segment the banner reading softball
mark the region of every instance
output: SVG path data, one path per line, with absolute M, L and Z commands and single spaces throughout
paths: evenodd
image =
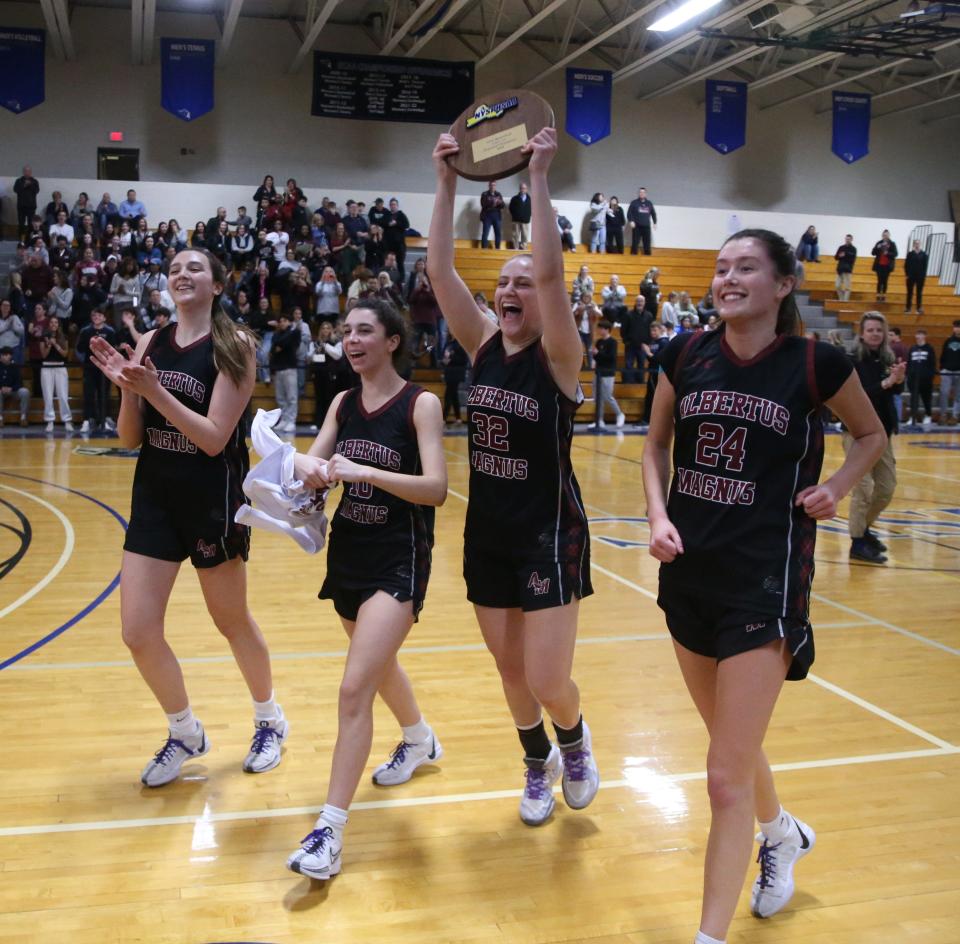
M 741 82 L 706 80 L 706 99 L 705 142 L 720 153 L 726 155 L 745 145 L 746 125 L 747 85 Z
M 161 81 L 162 91 L 161 104 L 164 109 L 185 121 L 192 121 L 211 111 L 214 106 L 214 41 L 193 39 L 161 38 Z
M 45 30 L 0 27 L 0 105 L 13 113 L 19 114 L 44 102 L 45 98 Z
M 588 146 L 608 136 L 611 130 L 612 73 L 607 70 L 568 68 L 566 72 L 567 87 L 566 132 L 579 141 Z
M 851 164 L 869 154 L 869 136 L 871 116 L 871 96 L 867 94 L 835 91 L 833 95 L 833 117 L 832 152 L 847 164 Z

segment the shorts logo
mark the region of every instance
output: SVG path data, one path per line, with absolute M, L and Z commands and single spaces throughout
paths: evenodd
M 217 554 L 217 546 L 214 544 L 208 544 L 203 541 L 203 539 L 199 539 L 197 543 L 197 551 L 206 559 L 212 559 Z
M 746 632 L 750 633 L 763 628 L 767 625 L 764 621 L 759 623 L 752 623 L 746 624 Z
M 537 572 L 533 572 L 530 577 L 527 588 L 532 589 L 535 596 L 543 596 L 549 594 L 550 582 L 550 578 L 542 579 Z

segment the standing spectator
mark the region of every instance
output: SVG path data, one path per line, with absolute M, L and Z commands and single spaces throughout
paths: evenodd
M 284 230 L 284 221 L 279 217 L 273 220 L 273 229 L 266 237 L 273 250 L 273 259 L 275 268 L 286 259 L 286 253 L 290 238 L 288 233 Z
M 130 257 L 125 257 L 122 262 L 120 268 L 112 278 L 109 291 L 109 300 L 112 306 L 114 326 L 119 329 L 121 313 L 124 309 L 129 308 L 137 309 L 141 292 L 139 272 L 136 260 Z
M 147 210 L 143 203 L 138 200 L 135 189 L 129 189 L 126 198 L 118 207 L 118 214 L 122 220 L 128 220 L 133 228 L 138 225 L 141 218 L 146 218 L 147 214 Z
M 943 344 L 940 359 L 940 407 L 939 420 L 941 425 L 947 424 L 956 425 L 960 416 L 960 320 L 954 320 L 952 324 L 952 334 L 946 338 Z M 953 399 L 953 416 L 949 417 L 949 409 L 951 394 Z
M 40 341 L 41 365 L 41 386 L 44 404 L 45 432 L 52 432 L 55 418 L 55 401 L 59 403 L 61 419 L 67 432 L 73 432 L 72 415 L 69 403 L 66 361 L 68 356 L 68 342 L 57 317 L 53 316 L 48 318 Z
M 909 350 L 902 340 L 902 332 L 899 327 L 891 326 L 888 330 L 888 343 L 894 355 L 894 363 L 902 363 L 905 370 L 908 360 Z M 898 433 L 903 416 L 903 397 L 904 383 L 899 383 L 892 388 L 895 419 L 893 431 Z M 827 335 L 831 342 L 838 346 L 846 347 L 837 331 L 832 331 Z
M 500 249 L 501 241 L 502 211 L 505 204 L 502 196 L 497 189 L 497 181 L 491 179 L 486 190 L 480 195 L 481 248 L 485 249 L 489 248 L 488 236 L 492 226 L 494 236 L 494 245 L 496 249 Z
M 227 211 L 225 207 L 221 206 L 217 208 L 216 216 L 209 218 L 206 222 L 206 228 L 209 233 L 216 233 L 219 229 L 220 221 L 226 222 L 227 218 Z
M 853 242 L 852 234 L 846 234 L 844 243 L 837 250 L 834 257 L 837 263 L 836 270 L 837 274 L 836 281 L 837 298 L 841 301 L 849 301 L 852 281 L 852 274 L 857 256 L 857 250 Z
M 664 328 L 660 323 L 655 321 L 650 326 L 651 341 L 645 352 L 647 359 L 647 387 L 644 402 L 643 416 L 638 428 L 645 429 L 649 426 L 653 401 L 659 376 L 660 356 L 669 343 L 669 339 Z
M 292 228 L 294 216 L 301 199 L 305 196 L 294 178 L 290 178 L 286 181 L 286 185 L 280 205 L 280 216 L 283 221 L 284 228 L 288 230 Z
M 15 399 L 18 405 L 20 426 L 25 428 L 28 424 L 28 415 L 30 394 L 27 388 L 22 385 L 22 372 L 20 366 L 13 362 L 13 350 L 10 346 L 4 345 L 0 347 L 0 427 L 4 426 L 4 412 L 8 397 Z
M 528 185 L 522 181 L 519 185 L 519 192 L 510 199 L 509 210 L 513 227 L 514 247 L 521 251 L 525 250 L 530 240 L 530 224 L 532 211 L 528 189 Z
M 74 292 L 70 285 L 67 273 L 58 269 L 54 273 L 54 285 L 48 294 L 47 299 L 48 310 L 50 314 L 59 318 L 61 324 L 68 329 L 71 322 Z
M 876 462 L 851 491 L 848 518 L 848 530 L 851 538 L 850 559 L 879 564 L 886 563 L 885 546 L 871 529 L 871 525 L 892 500 L 896 485 L 896 468 L 891 435 L 895 425 L 893 406 L 893 389 L 903 381 L 907 364 L 896 361 L 887 341 L 887 320 L 878 312 L 867 312 L 861 317 L 859 334 L 853 353 L 854 365 L 862 386 L 879 418 L 888 439 L 883 452 Z M 844 429 L 843 446 L 846 455 L 856 440 Z
M 811 224 L 802 235 L 798 244 L 796 252 L 798 259 L 818 263 L 820 262 L 819 238 L 816 228 Z
M 313 344 L 311 356 L 315 402 L 313 423 L 310 428 L 310 433 L 316 433 L 322 425 L 331 402 L 340 388 L 338 384 L 338 376 L 343 355 L 342 344 L 334 335 L 334 325 L 329 321 L 321 321 L 318 327 L 316 340 Z
M 927 332 L 922 328 L 917 328 L 915 334 L 915 344 L 911 346 L 908 353 L 906 378 L 908 390 L 910 394 L 910 424 L 916 428 L 920 428 L 919 415 L 919 407 L 921 400 L 925 413 L 921 424 L 925 427 L 932 424 L 932 391 L 933 381 L 936 374 L 936 355 L 933 347 L 927 343 Z
M 613 323 L 619 323 L 622 317 L 626 312 L 626 289 L 620 282 L 618 275 L 612 273 L 608 285 L 602 289 L 602 311 L 604 316 Z
M 275 389 L 276 402 L 282 413 L 276 426 L 279 433 L 295 433 L 298 407 L 298 388 L 297 355 L 301 342 L 301 335 L 299 329 L 293 327 L 290 317 L 287 313 L 283 312 L 278 315 L 270 352 L 270 366 Z
M 412 324 L 411 344 L 416 357 L 429 352 L 431 367 L 437 367 L 437 353 L 435 348 L 437 335 L 438 319 L 441 314 L 423 259 L 418 259 L 411 277 L 407 296 Z
M 458 426 L 462 424 L 460 396 L 459 397 L 460 386 L 465 382 L 469 361 L 465 351 L 455 338 L 450 337 L 444 349 L 442 360 L 443 376 L 445 387 L 443 406 L 443 420 L 447 421 L 448 412 L 452 411 L 454 423 Z
M 106 315 L 102 309 L 98 308 L 91 311 L 90 322 L 79 333 L 76 344 L 76 355 L 83 360 L 83 420 L 80 431 L 84 435 L 99 429 L 116 430 L 113 420 L 108 417 L 109 399 L 109 382 L 106 376 L 93 362 L 90 356 L 90 342 L 95 337 L 102 338 L 113 347 L 117 346 L 116 333 L 112 327 L 106 324 Z
M 631 254 L 637 255 L 641 239 L 643 243 L 643 253 L 650 256 L 652 237 L 651 227 L 655 229 L 657 222 L 657 214 L 653 203 L 648 199 L 646 189 L 642 187 L 638 191 L 638 197 L 629 204 L 627 215 L 627 219 L 633 227 L 631 241 Z
M 107 294 L 100 284 L 98 275 L 82 271 L 76 281 L 73 304 L 73 323 L 80 331 L 90 322 L 91 314 L 94 309 L 104 305 L 107 299 Z
M 606 427 L 604 419 L 605 406 L 608 402 L 615 411 L 617 428 L 622 428 L 625 422 L 625 416 L 614 397 L 615 376 L 618 346 L 617 342 L 611 335 L 612 323 L 604 317 L 597 324 L 598 338 L 591 353 L 594 357 L 595 371 L 594 395 L 595 401 L 595 421 L 588 428 L 597 431 Z
M 389 211 L 384 205 L 384 201 L 382 197 L 377 197 L 374 202 L 368 214 L 368 220 L 371 225 L 377 225 L 383 230 L 389 217 Z
M 53 272 L 40 255 L 32 254 L 21 272 L 22 288 L 27 303 L 31 305 L 44 300 L 53 286 Z
M 914 240 L 911 249 L 906 256 L 904 266 L 906 281 L 906 293 L 905 314 L 911 311 L 914 287 L 916 290 L 917 314 L 923 314 L 922 299 L 923 291 L 928 264 L 928 254 L 922 249 L 920 240 Z
M 342 294 L 342 287 L 332 266 L 325 266 L 322 272 L 320 280 L 315 284 L 316 308 L 316 316 L 319 321 L 336 322 L 340 317 L 340 298 Z
M 679 324 L 679 312 L 677 307 L 678 293 L 674 291 L 668 293 L 667 300 L 663 304 L 660 316 L 660 320 L 666 330 L 667 336 L 672 337 L 676 330 Z
M 304 308 L 298 305 L 291 308 L 291 328 L 300 334 L 300 344 L 297 350 L 297 357 L 298 397 L 303 396 L 305 390 L 307 366 L 310 360 L 312 337 L 309 324 L 304 318 Z
M 359 213 L 359 204 L 353 200 L 347 200 L 347 216 L 343 219 L 344 227 L 350 239 L 351 244 L 355 247 L 361 247 L 370 234 L 369 229 L 370 225 L 366 218 Z
M 588 252 L 606 252 L 606 230 L 607 212 L 609 205 L 605 197 L 600 191 L 593 195 L 590 202 L 588 227 L 590 234 L 590 241 L 588 247 Z
M 646 310 L 650 312 L 655 320 L 657 319 L 660 298 L 659 271 L 658 267 L 652 267 L 645 275 L 639 286 L 639 292 L 644 296 L 646 304 Z
M 111 196 L 108 192 L 104 192 L 98 205 L 95 210 L 95 214 L 99 229 L 101 233 L 105 230 L 108 225 L 119 225 L 119 210 L 116 204 L 112 202 Z
M 594 294 L 595 284 L 593 279 L 589 274 L 589 267 L 585 264 L 580 266 L 578 274 L 573 281 L 571 291 L 571 303 L 575 305 L 580 301 L 584 293 Z
M 25 233 L 29 230 L 31 218 L 36 214 L 37 202 L 39 191 L 39 182 L 33 177 L 31 168 L 25 165 L 22 169 L 22 175 L 14 181 L 13 189 L 16 196 L 17 206 L 17 220 L 20 233 Z
M 608 253 L 623 254 L 624 250 L 623 232 L 626 222 L 624 211 L 615 195 L 610 197 L 606 217 L 606 249 Z
M 594 328 L 603 315 L 593 300 L 592 292 L 583 291 L 577 304 L 573 306 L 572 314 L 578 330 L 584 350 L 585 362 L 587 369 L 591 369 L 593 365 L 592 353 Z
M 560 238 L 562 250 L 576 253 L 576 245 L 571 221 L 566 217 L 559 214 L 558 208 L 552 207 L 556 222 L 558 234 Z
M 489 307 L 486 295 L 483 292 L 479 291 L 474 293 L 473 297 L 478 309 L 491 323 L 495 324 L 499 323 L 496 313 Z
M 375 274 L 379 274 L 384 266 L 386 251 L 382 228 L 377 224 L 370 223 L 368 235 L 364 243 L 364 264 Z
M 895 266 L 895 261 L 898 254 L 897 246 L 890 237 L 889 229 L 882 232 L 881 239 L 876 243 L 871 251 L 874 258 L 873 269 L 877 277 L 877 284 L 876 293 L 878 301 L 885 301 L 888 281 L 889 277 Z
M 26 325 L 27 351 L 27 357 L 31 368 L 32 384 L 32 396 L 42 396 L 41 373 L 41 367 L 43 360 L 43 342 L 48 324 L 48 318 L 45 304 L 37 301 L 32 307 L 32 314 Z
M 0 347 L 9 347 L 13 354 L 13 362 L 18 365 L 22 364 L 23 358 L 23 348 L 25 329 L 22 319 L 14 311 L 9 299 L 2 299 L 0 303 Z
M 645 298 L 637 294 L 634 307 L 626 311 L 621 320 L 621 336 L 624 342 L 624 363 L 622 377 L 624 383 L 644 383 L 645 348 L 649 346 L 651 339 L 650 328 L 654 320 L 653 316 L 645 307 Z
M 253 196 L 253 205 L 260 208 L 262 200 L 267 200 L 268 205 L 279 203 L 279 197 L 276 190 L 273 176 L 268 174 L 264 178 L 262 183 Z

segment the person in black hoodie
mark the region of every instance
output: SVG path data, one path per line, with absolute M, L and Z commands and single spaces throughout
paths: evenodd
M 897 362 L 888 342 L 888 329 L 885 317 L 880 312 L 868 311 L 861 317 L 859 333 L 852 356 L 859 379 L 882 424 L 888 439 L 885 449 L 873 467 L 851 491 L 848 519 L 848 530 L 851 538 L 850 559 L 879 564 L 886 563 L 886 547 L 871 529 L 872 524 L 892 500 L 896 485 L 896 468 L 891 435 L 896 425 L 893 397 L 893 389 L 903 382 L 906 365 L 903 361 Z M 844 429 L 843 446 L 846 454 L 854 444 L 854 438 Z
M 922 249 L 920 240 L 913 240 L 912 247 L 905 259 L 904 267 L 906 279 L 906 293 L 905 313 L 911 312 L 914 287 L 916 290 L 917 314 L 923 314 L 922 299 L 924 285 L 928 263 L 928 254 Z
M 960 319 L 952 321 L 952 333 L 943 343 L 940 360 L 940 423 L 956 425 L 960 416 Z M 953 398 L 953 417 L 949 418 L 949 409 L 951 394 Z
M 641 295 L 637 295 L 633 309 L 627 310 L 621 319 L 621 336 L 624 342 L 624 362 L 622 377 L 623 383 L 644 383 L 645 349 L 651 342 L 651 326 L 655 319 L 653 314 L 646 310 L 646 299 Z
M 896 244 L 891 240 L 889 230 L 884 230 L 881 237 L 871 251 L 874 258 L 873 268 L 877 276 L 877 301 L 886 301 L 887 285 L 890 273 L 893 271 L 898 251 Z
M 528 187 L 526 183 L 521 182 L 519 186 L 519 192 L 511 198 L 508 207 L 513 226 L 514 242 L 514 248 L 521 251 L 525 250 L 530 240 L 530 224 L 532 211 Z
M 624 250 L 623 233 L 626 222 L 624 211 L 616 196 L 611 196 L 606 215 L 606 251 L 610 253 L 623 254 Z
M 927 343 L 927 332 L 919 327 L 915 333 L 915 344 L 909 348 L 907 364 L 907 385 L 910 395 L 910 421 L 913 426 L 920 427 L 918 406 L 921 399 L 925 412 L 922 424 L 928 427 L 932 422 L 932 412 L 931 408 L 933 380 L 936 374 L 936 355 L 933 347 Z
M 282 413 L 276 427 L 278 432 L 287 433 L 295 433 L 298 408 L 298 384 L 297 355 L 302 338 L 300 329 L 293 326 L 290 316 L 286 313 L 281 313 L 277 319 L 277 326 L 274 332 L 270 354 L 270 362 L 277 403 Z
M 462 422 L 461 415 L 461 406 L 459 392 L 460 385 L 465 382 L 469 360 L 465 351 L 455 338 L 450 337 L 445 347 L 442 359 L 443 377 L 445 384 L 443 411 L 444 422 L 446 423 L 448 412 L 452 411 L 455 424 L 459 426 Z
M 105 311 L 99 307 L 92 310 L 89 323 L 79 331 L 75 350 L 78 357 L 83 359 L 83 421 L 80 432 L 86 434 L 101 429 L 115 430 L 115 423 L 108 417 L 110 388 L 107 376 L 90 360 L 90 342 L 95 337 L 102 338 L 113 347 L 118 347 L 115 329 L 106 323 Z

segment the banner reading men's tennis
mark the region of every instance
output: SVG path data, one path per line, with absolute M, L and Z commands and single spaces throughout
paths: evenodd
M 173 38 L 161 38 L 161 81 L 162 91 L 161 104 L 164 109 L 184 121 L 192 121 L 210 112 L 214 107 L 214 41 L 208 40 Z
M 27 29 L 17 27 L 7 28 L 0 27 L 0 105 L 16 115 L 41 104 L 45 99 L 45 30 Z

